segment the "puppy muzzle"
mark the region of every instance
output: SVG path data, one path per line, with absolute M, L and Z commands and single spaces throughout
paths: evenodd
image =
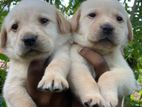
M 26 48 L 27 47 L 32 47 L 36 45 L 37 39 L 38 36 L 36 35 L 28 35 L 24 36 L 22 40 Z
M 109 42 L 113 44 L 115 44 L 115 39 L 114 35 L 115 37 L 114 30 L 115 30 L 113 26 L 110 24 L 107 23 L 100 26 L 100 32 L 99 36 L 100 34 L 99 41 L 104 42 Z
M 31 34 L 27 34 L 26 36 L 25 34 L 21 40 L 22 42 L 22 48 L 24 57 L 25 56 L 30 56 L 28 55 L 32 56 L 30 55 L 36 55 L 41 53 L 41 51 L 40 47 L 41 47 L 39 43 L 38 36 L 38 35 Z
M 103 34 L 107 36 L 108 35 L 109 36 L 110 34 L 111 36 L 114 30 L 113 26 L 110 24 L 104 24 L 100 26 L 101 29 Z

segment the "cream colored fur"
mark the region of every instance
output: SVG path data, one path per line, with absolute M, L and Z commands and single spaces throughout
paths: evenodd
M 80 7 L 71 20 L 72 27 L 74 34 L 73 33 L 75 43 L 77 43 L 72 46 L 71 52 L 72 64 L 72 69 L 70 73 L 69 78 L 71 86 L 70 86 L 76 94 L 81 100 L 83 104 L 87 103 L 89 107 L 93 107 L 94 105 L 98 105 L 108 107 L 116 107 L 118 104 L 118 99 L 122 97 L 122 96 L 129 95 L 136 87 L 136 81 L 132 70 L 127 63 L 124 58 L 121 52 L 121 46 L 122 48 L 125 44 L 126 46 L 127 41 L 132 39 L 133 34 L 132 33 L 132 27 L 126 11 L 125 10 L 118 2 L 117 0 L 88 0 L 84 2 L 83 2 Z M 106 72 L 99 78 L 98 82 L 95 81 L 95 74 L 93 73 L 92 66 L 88 64 L 88 63 L 80 54 L 79 56 L 79 52 L 82 48 L 83 47 L 88 47 L 95 50 L 103 56 L 109 66 L 110 70 Z M 102 41 L 101 26 L 106 23 L 111 25 L 114 29 L 113 35 L 111 39 L 113 40 L 111 41 Z M 117 19 L 118 16 L 122 17 L 124 21 L 120 22 Z M 95 13 L 95 17 L 92 17 L 88 15 L 91 13 Z
M 52 55 L 51 61 L 49 65 L 46 69 L 45 74 L 37 87 L 43 89 L 43 90 L 48 89 L 52 91 L 56 89 L 60 91 L 64 89 L 69 87 L 66 78 L 69 71 L 70 66 L 69 51 L 71 39 L 70 32 L 70 24 L 64 18 L 56 9 L 55 7 L 48 4 L 40 0 L 22 0 L 18 5 L 14 7 L 11 11 L 6 17 L 3 24 L 1 31 L 0 41 L 1 45 L 0 45 L 3 51 L 10 59 L 10 68 L 7 75 L 3 90 L 3 95 L 5 99 L 8 106 L 9 107 L 36 107 L 36 105 L 31 98 L 27 92 L 26 87 L 27 75 L 28 67 L 31 61 L 35 59 L 39 59 L 46 58 Z M 37 42 L 39 44 L 35 47 L 37 51 L 33 52 L 30 53 L 26 47 L 24 47 L 23 38 L 23 37 L 29 35 L 37 35 Z M 49 21 L 47 24 L 43 25 L 39 22 L 39 19 L 43 17 L 48 19 Z M 12 30 L 11 27 L 14 23 L 18 23 L 18 29 L 15 31 Z M 54 80 L 54 86 L 51 85 Z

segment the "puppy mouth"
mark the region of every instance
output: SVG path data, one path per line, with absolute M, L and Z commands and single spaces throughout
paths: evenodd
M 106 43 L 114 44 L 114 41 L 111 39 L 107 37 L 103 38 L 102 38 L 97 41 L 100 42 L 108 42 Z
M 110 34 L 106 34 L 100 33 L 99 38 L 97 42 L 100 43 L 105 43 L 110 44 L 115 46 L 116 44 L 117 46 L 115 39 L 114 35 L 116 35 L 114 33 Z
M 95 46 L 100 46 L 106 48 L 111 48 L 109 47 L 113 48 L 111 47 L 116 47 L 118 44 L 117 40 L 114 34 L 107 35 L 102 33 L 97 34 L 99 35 L 95 35 L 99 37 L 95 40 L 89 39 L 91 40 L 89 40 L 92 45 Z
M 34 49 L 30 49 L 25 53 L 30 54 L 36 54 L 41 53 L 41 51 Z
M 21 56 L 22 57 L 27 57 L 30 56 L 28 57 L 33 56 L 38 56 L 45 53 L 45 52 L 39 49 L 33 48 L 28 48 L 27 50 L 26 48 Z

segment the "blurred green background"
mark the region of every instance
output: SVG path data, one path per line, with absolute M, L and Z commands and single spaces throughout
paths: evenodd
M 130 66 L 133 68 L 135 75 L 140 87 L 142 86 L 142 0 L 119 0 L 125 7 L 129 15 L 133 26 L 134 36 L 134 40 L 130 43 L 129 43 L 127 48 L 125 48 L 124 54 L 125 52 L 125 57 L 127 60 Z M 44 0 L 51 4 L 55 4 L 58 9 L 61 10 L 66 17 L 71 17 L 77 9 L 79 6 L 84 0 Z M 3 98 L 2 97 L 2 89 L 3 85 L 6 75 L 7 65 L 9 60 L 5 55 L 1 54 L 0 55 L 0 107 L 6 107 L 6 105 Z M 132 95 L 125 97 L 124 103 L 125 101 L 125 106 L 123 107 L 142 107 L 142 89 L 138 90 L 136 90 Z M 3 19 L 10 10 L 15 5 L 21 0 L 0 0 L 0 27 L 1 27 Z

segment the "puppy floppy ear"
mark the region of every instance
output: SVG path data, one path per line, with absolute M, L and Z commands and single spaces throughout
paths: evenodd
M 76 13 L 75 13 L 71 19 L 71 24 L 72 32 L 76 32 L 78 29 L 79 25 L 80 13 L 81 15 L 80 10 L 79 8 Z
M 61 13 L 57 11 L 56 14 L 57 22 L 60 33 L 64 34 L 69 33 L 71 32 L 71 28 L 70 24 L 64 17 Z
M 0 48 L 5 48 L 6 47 L 7 37 L 7 33 L 4 25 L 3 24 L 1 29 L 0 36 Z
M 128 32 L 128 39 L 129 41 L 133 40 L 133 34 L 132 25 L 130 19 L 127 20 Z

